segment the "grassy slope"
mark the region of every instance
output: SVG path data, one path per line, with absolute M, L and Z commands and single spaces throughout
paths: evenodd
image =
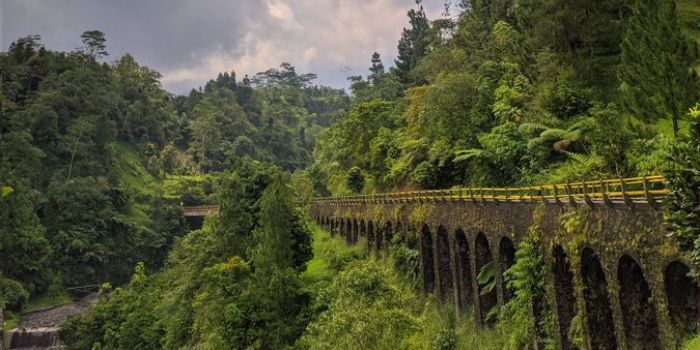
M 337 237 L 332 237 L 315 222 L 309 221 L 309 227 L 311 228 L 313 237 L 313 245 L 314 257 L 309 263 L 306 270 L 301 277 L 302 281 L 307 288 L 315 289 L 331 281 L 336 274 L 336 271 L 331 266 L 338 257 L 349 259 L 354 255 L 360 256 L 362 253 L 361 245 L 351 247 L 345 244 L 343 240 Z
M 302 276 L 302 281 L 307 288 L 317 292 L 333 280 L 339 274 L 331 266 L 337 257 L 351 258 L 353 256 L 361 258 L 367 258 L 363 248 L 365 244 L 358 244 L 351 247 L 338 237 L 332 238 L 329 233 L 310 220 L 309 225 L 313 234 L 313 243 L 314 257 L 309 263 L 307 270 Z M 504 348 L 504 338 L 499 329 L 480 329 L 476 324 L 471 312 L 467 311 L 468 316 L 456 323 L 456 349 L 465 350 L 499 350 Z M 415 310 L 419 312 L 412 316 L 419 320 L 421 331 L 417 333 L 417 338 L 420 338 L 428 334 L 439 333 L 444 330 L 438 329 L 430 329 L 432 325 L 439 328 L 445 325 L 440 319 L 442 313 L 447 311 L 453 312 L 452 305 L 447 305 L 437 309 L 425 298 L 416 294 L 413 302 L 417 305 L 424 305 L 421 313 L 420 307 Z M 388 282 L 398 289 L 406 288 L 401 281 L 397 280 Z M 424 339 L 414 339 L 412 342 L 422 343 Z M 387 274 L 398 278 L 392 273 Z M 401 342 L 397 338 L 396 343 Z
M 148 214 L 148 199 L 156 195 L 160 190 L 162 183 L 160 179 L 147 170 L 137 152 L 130 145 L 123 143 L 116 143 L 111 145 L 113 153 L 112 163 L 121 187 L 130 193 L 133 199 L 130 214 L 140 225 L 145 227 L 149 225 L 151 219 Z

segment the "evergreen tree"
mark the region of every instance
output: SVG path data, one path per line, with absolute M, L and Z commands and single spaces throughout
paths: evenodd
M 652 122 L 667 118 L 672 119 L 675 134 L 679 129 L 678 121 L 697 98 L 697 77 L 693 69 L 693 63 L 697 55 L 695 46 L 682 34 L 676 10 L 675 0 L 637 0 L 633 2 L 632 13 L 622 47 L 622 59 L 620 74 L 623 105 L 629 114 L 648 122 Z
M 416 1 L 419 6 L 418 10 L 414 9 L 409 10 L 408 15 L 411 28 L 404 28 L 398 44 L 398 54 L 395 63 L 395 67 L 393 70 L 403 84 L 410 84 L 414 82 L 414 78 L 411 75 L 411 71 L 417 64 L 419 60 L 425 56 L 428 52 L 431 39 L 431 32 L 430 23 L 426 16 L 425 12 L 420 0 Z
M 384 74 L 385 72 L 384 66 L 381 59 L 380 54 L 377 52 L 372 53 L 371 64 L 370 70 L 372 74 L 371 75 L 373 78 L 378 77 Z
M 302 333 L 303 325 L 299 316 L 308 303 L 308 298 L 300 289 L 298 272 L 295 268 L 295 239 L 294 231 L 301 216 L 293 204 L 294 195 L 290 187 L 278 179 L 266 189 L 261 199 L 259 218 L 260 226 L 254 233 L 257 244 L 253 250 L 253 262 L 255 270 L 251 287 L 261 324 L 255 331 L 261 335 L 257 338 L 263 342 L 262 348 L 281 349 L 290 344 Z M 307 228 L 305 235 L 311 236 Z M 309 245 L 306 249 L 311 250 Z
M 109 55 L 106 49 L 106 43 L 105 34 L 98 30 L 94 30 L 90 31 L 85 31 L 81 36 L 84 47 L 80 50 L 93 58 L 93 59 Z

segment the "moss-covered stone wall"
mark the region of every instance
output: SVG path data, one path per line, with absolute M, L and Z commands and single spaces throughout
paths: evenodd
M 335 223 L 353 221 L 371 223 L 376 231 L 386 227 L 399 225 L 429 234 L 430 250 L 420 248 L 421 258 L 430 253 L 433 258 L 420 260 L 434 262 L 432 266 L 421 266 L 422 273 L 432 279 L 431 283 L 437 289 L 450 285 L 459 311 L 459 295 L 469 292 L 476 306 L 488 301 L 477 292 L 479 288 L 477 280 L 479 261 L 476 239 L 482 233 L 488 242 L 488 250 L 496 266 L 498 305 L 504 305 L 507 294 L 501 274 L 507 267 L 503 261 L 500 244 L 506 236 L 515 246 L 529 235 L 539 235 L 540 248 L 551 271 L 548 290 L 553 300 L 561 301 L 569 300 L 562 278 L 568 276 L 568 283 L 573 283 L 573 298 L 576 304 L 557 308 L 558 333 L 556 337 L 559 348 L 597 348 L 604 334 L 595 334 L 600 331 L 588 326 L 599 316 L 591 300 L 604 301 L 607 296 L 614 326 L 609 335 L 620 349 L 632 349 L 638 345 L 638 331 L 625 326 L 623 307 L 644 307 L 644 300 L 634 293 L 637 289 L 626 288 L 622 296 L 620 280 L 625 281 L 627 270 L 618 271 L 621 259 L 637 262 L 644 279 L 634 286 L 647 284 L 654 319 L 641 330 L 643 336 L 656 332 L 657 344 L 645 348 L 675 349 L 679 341 L 675 326 L 671 323 L 665 284 L 665 272 L 670 263 L 685 260 L 673 239 L 667 236 L 661 208 L 646 204 L 637 204 L 633 207 L 622 204 L 573 205 L 568 203 L 527 203 L 452 201 L 435 202 L 378 204 L 357 205 L 314 204 L 311 208 L 312 217 L 329 226 L 345 228 Z M 469 264 L 458 264 L 456 232 L 462 230 L 468 240 Z M 448 232 L 450 260 L 440 256 L 438 231 Z M 593 270 L 587 264 L 597 261 L 604 274 L 602 281 L 583 274 Z M 453 277 L 470 274 L 470 291 L 460 291 L 465 286 Z M 484 320 L 482 307 L 474 307 L 477 319 Z M 556 266 L 555 250 L 559 250 L 560 260 Z M 459 266 L 468 266 L 471 271 L 458 271 Z M 589 255 L 581 265 L 584 249 Z M 436 266 L 440 262 L 449 263 L 451 267 Z M 454 281 L 440 281 L 441 274 Z M 603 288 L 603 297 L 595 293 Z M 353 232 L 339 232 L 345 235 L 353 235 Z M 621 297 L 630 299 L 621 304 Z M 563 271 L 561 266 L 565 266 L 571 271 Z M 626 334 L 634 338 L 626 340 Z

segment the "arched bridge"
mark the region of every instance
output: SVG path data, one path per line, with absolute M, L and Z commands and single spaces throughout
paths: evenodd
M 454 302 L 460 315 L 471 309 L 482 324 L 488 323 L 489 312 L 514 296 L 504 279 L 504 272 L 515 263 L 515 251 L 526 238 L 536 240 L 547 267 L 546 291 L 554 307 L 557 346 L 561 349 L 575 349 L 569 336 L 573 321 L 578 318 L 586 349 L 676 349 L 683 336 L 695 331 L 699 320 L 700 288 L 688 275 L 689 269 L 673 238 L 666 234 L 660 202 L 669 192 L 660 176 L 646 177 L 518 188 L 476 188 L 392 193 L 315 199 L 311 204 L 311 216 L 334 234 L 342 235 L 350 243 L 362 242 L 375 252 L 387 252 L 394 237 L 402 234 L 420 253 L 420 271 L 423 289 L 428 293 L 436 293 L 446 302 Z M 487 265 L 495 267 L 496 288 L 489 290 L 477 282 L 478 273 Z

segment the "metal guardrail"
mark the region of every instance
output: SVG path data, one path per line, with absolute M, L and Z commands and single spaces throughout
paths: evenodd
M 443 190 L 433 190 L 333 197 L 318 198 L 311 201 L 315 204 L 351 205 L 453 201 L 492 202 L 510 202 L 581 203 L 589 204 L 600 203 L 610 204 L 621 203 L 632 205 L 636 203 L 643 203 L 656 204 L 670 193 L 670 189 L 666 185 L 666 178 L 660 175 L 631 178 L 624 178 L 582 182 L 511 188 L 459 188 Z

